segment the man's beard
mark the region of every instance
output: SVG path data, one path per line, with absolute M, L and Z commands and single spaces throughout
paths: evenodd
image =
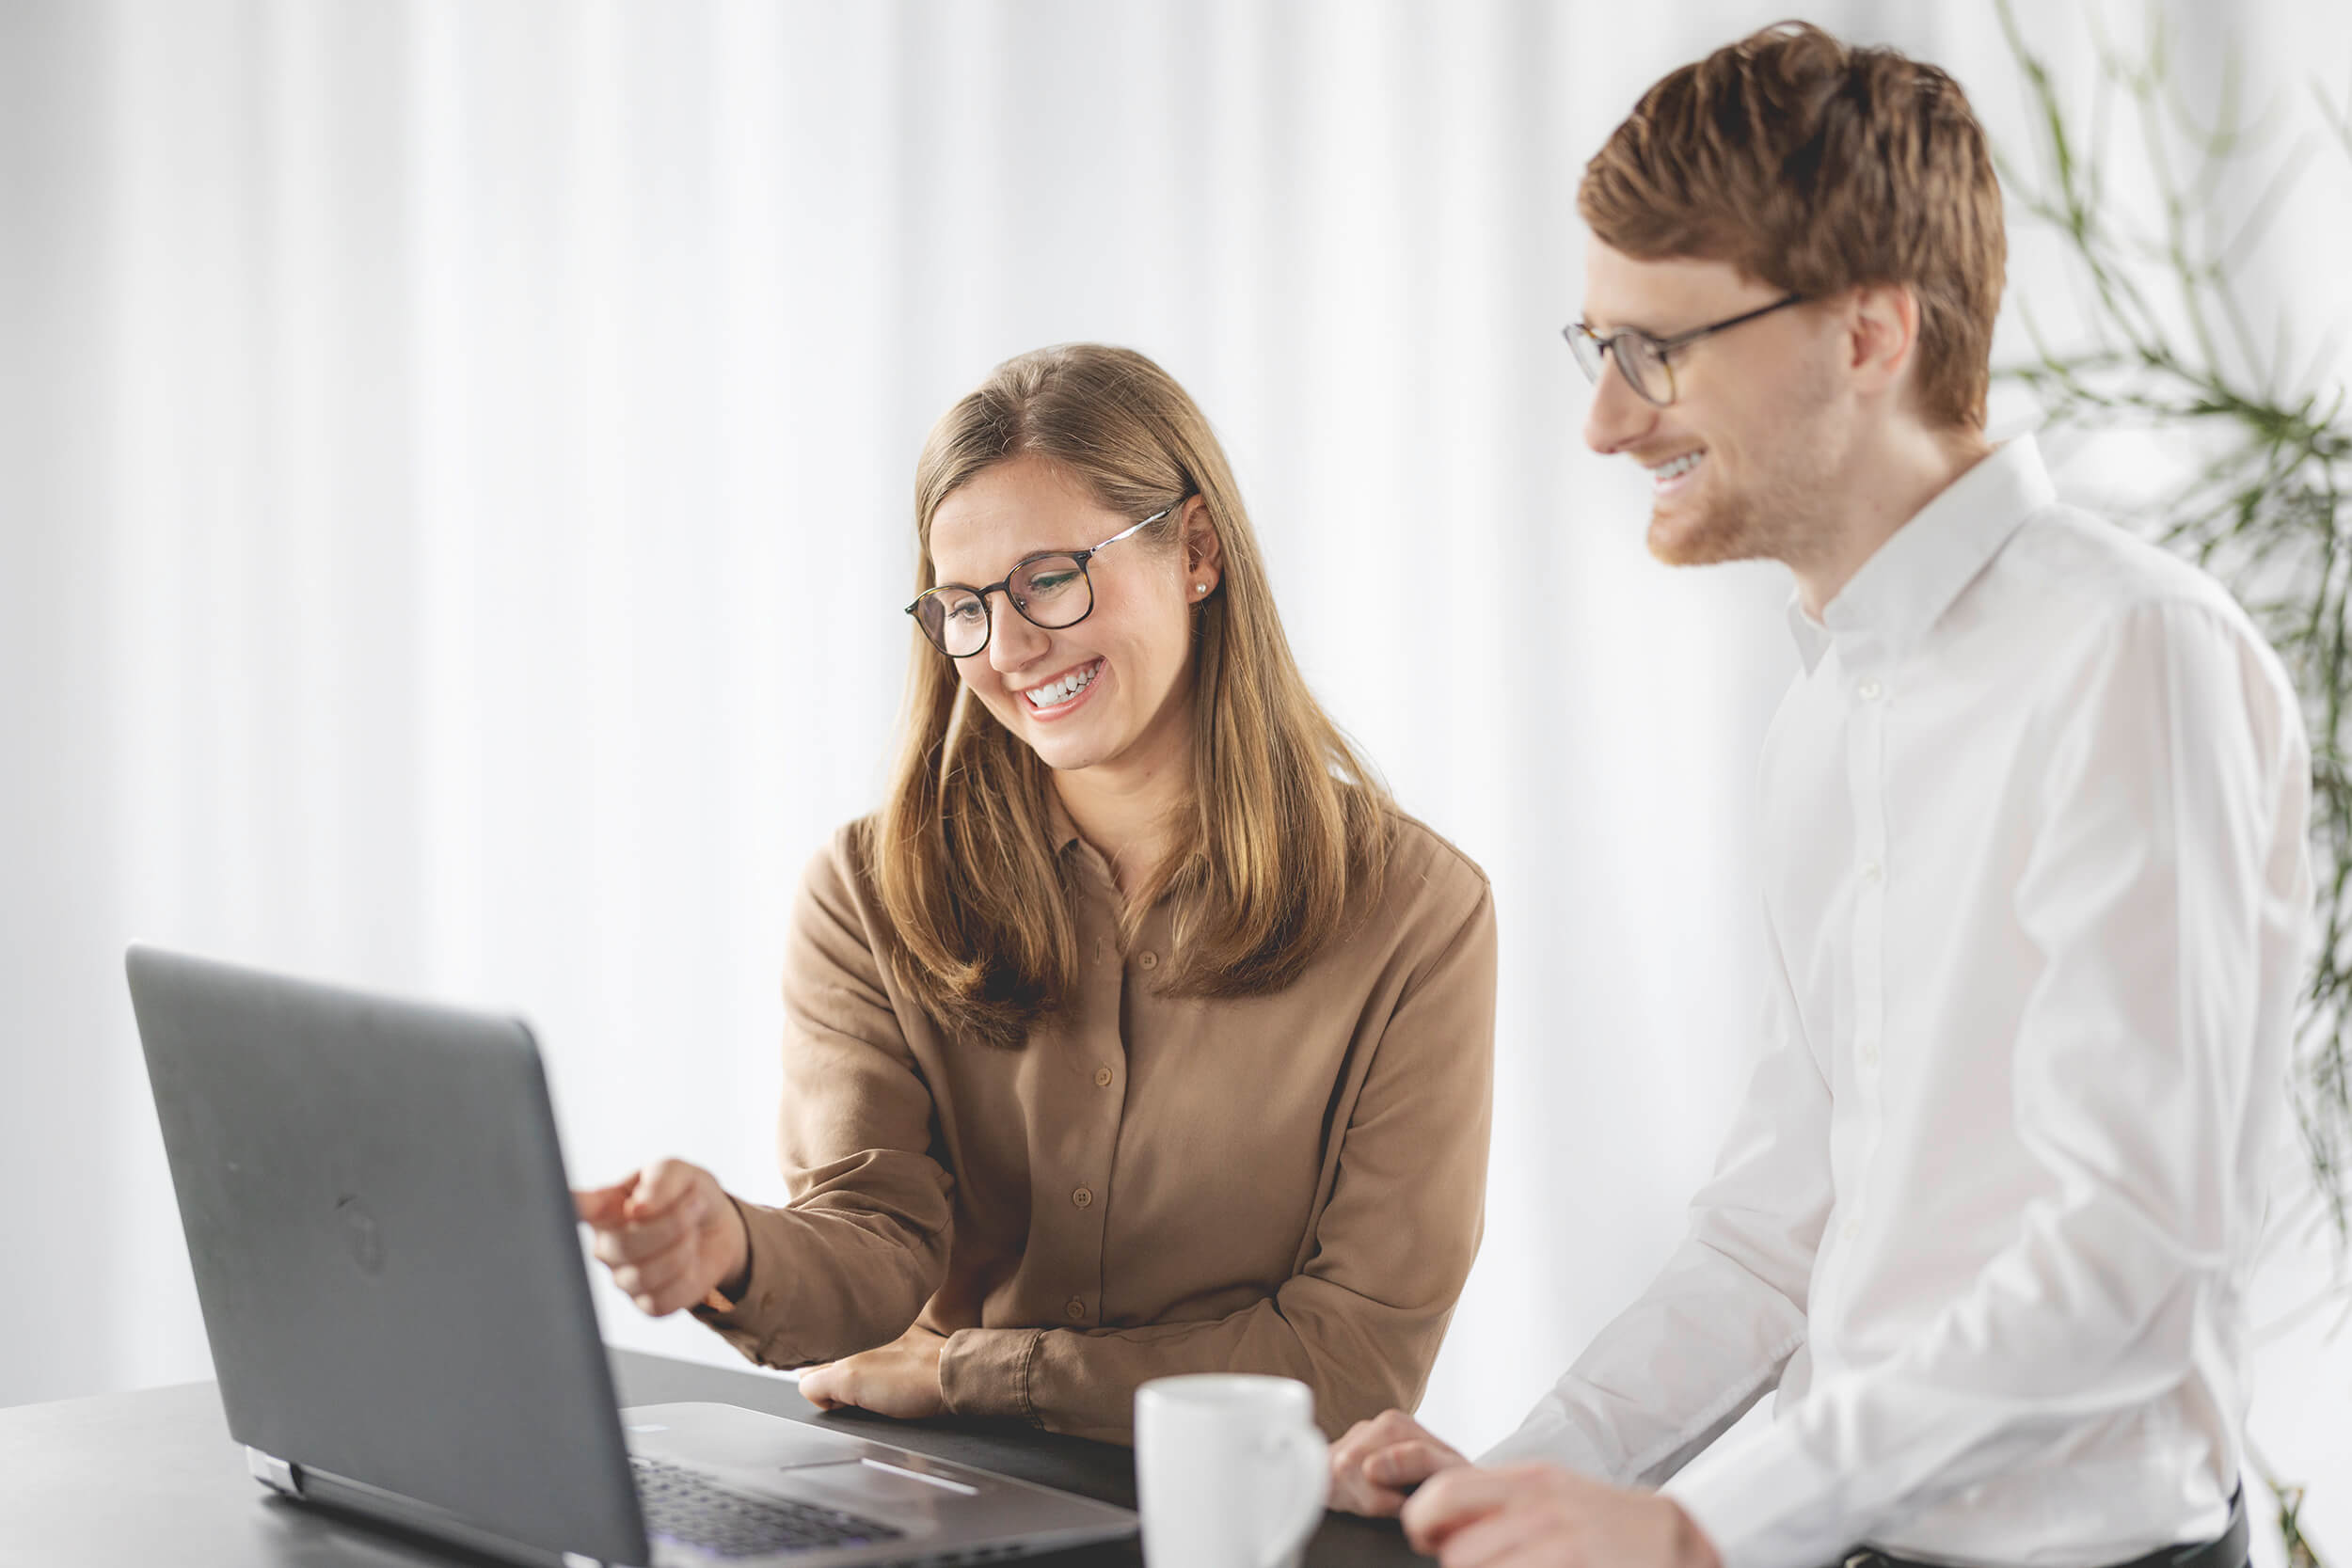
M 1805 533 L 1806 499 L 1804 486 L 1781 476 L 1776 476 L 1736 495 L 1712 497 L 1695 518 L 1680 519 L 1672 531 L 1661 531 L 1654 519 L 1645 540 L 1654 558 L 1670 566 L 1698 566 L 1762 559 L 1790 561 L 1793 545 Z
M 1775 455 L 1770 467 L 1743 463 L 1745 482 L 1735 488 L 1703 467 L 1719 459 L 1710 450 L 1694 479 L 1702 489 L 1704 510 L 1661 532 L 1654 514 L 1646 541 L 1653 556 L 1668 565 L 1696 566 L 1768 558 L 1796 566 L 1818 542 L 1825 499 L 1845 459 L 1844 433 L 1833 417 L 1830 389 L 1819 375 L 1798 378 L 1786 388 L 1783 416 L 1745 450 Z

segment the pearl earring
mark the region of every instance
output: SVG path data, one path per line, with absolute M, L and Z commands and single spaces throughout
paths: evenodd
M 1208 590 L 1208 586 L 1204 583 L 1197 583 L 1196 588 L 1196 594 L 1205 594 Z

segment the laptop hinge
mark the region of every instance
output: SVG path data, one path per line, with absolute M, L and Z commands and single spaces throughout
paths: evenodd
M 302 1474 L 299 1466 L 247 1446 L 246 1449 L 250 1474 L 261 1483 L 290 1497 L 300 1497 L 302 1494 Z

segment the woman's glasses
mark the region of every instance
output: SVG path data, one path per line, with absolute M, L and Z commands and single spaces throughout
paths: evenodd
M 1630 327 L 1603 336 L 1580 321 L 1563 328 L 1563 333 L 1589 381 L 1597 384 L 1608 358 L 1613 357 L 1629 387 L 1645 401 L 1661 407 L 1672 404 L 1677 395 L 1671 356 L 1679 349 L 1706 338 L 1804 301 L 1805 296 L 1793 293 L 1780 300 L 1740 315 L 1661 339 Z
M 984 650 L 993 630 L 989 596 L 1001 591 L 1013 609 L 1031 624 L 1046 629 L 1062 629 L 1083 621 L 1095 607 L 1088 563 L 1098 553 L 1172 514 L 1177 508 L 1170 505 L 1089 549 L 1039 555 L 1018 564 L 1006 579 L 981 588 L 945 583 L 927 591 L 906 608 L 931 642 L 946 656 L 961 659 Z

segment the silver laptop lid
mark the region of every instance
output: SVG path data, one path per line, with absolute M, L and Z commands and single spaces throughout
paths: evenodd
M 644 1563 L 650 1557 L 578 1244 L 573 1210 L 539 1056 L 522 1022 L 385 998 L 140 946 L 126 957 L 130 986 L 230 1431 L 248 1448 L 392 1493 L 519 1544 L 611 1562 Z

